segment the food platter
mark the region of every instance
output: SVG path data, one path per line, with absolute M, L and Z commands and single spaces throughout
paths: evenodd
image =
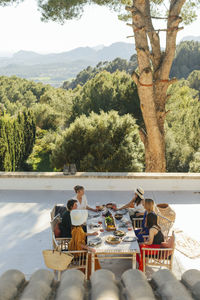
M 118 237 L 122 237 L 126 235 L 126 233 L 124 231 L 120 230 L 116 230 L 116 232 L 115 230 L 113 234 Z
M 112 210 L 114 203 L 107 203 L 106 206 L 106 208 L 111 208 Z
M 117 220 L 121 220 L 123 218 L 123 214 L 117 213 L 115 215 L 115 219 Z
M 122 241 L 125 242 L 133 242 L 137 240 L 137 237 L 133 237 L 127 236 L 123 238 Z
M 99 212 L 100 211 L 104 210 L 105 206 L 106 205 L 97 205 L 96 208 Z
M 88 246 L 93 247 L 100 245 L 102 243 L 102 239 L 99 237 L 97 237 L 92 239 L 88 242 Z
M 120 209 L 122 210 L 118 210 L 116 211 L 117 215 L 118 213 L 123 215 L 127 214 L 128 210 L 129 209 Z
M 94 228 L 98 228 L 102 226 L 101 225 L 97 223 L 89 223 L 88 226 L 90 229 Z
M 101 214 L 99 213 L 89 213 L 88 216 L 89 220 L 91 218 L 97 218 L 101 216 Z
M 116 230 L 116 226 L 115 221 L 112 215 L 111 215 L 107 217 L 105 217 L 105 226 L 107 231 L 114 231 Z
M 114 244 L 118 244 L 122 241 L 121 240 L 119 237 L 115 236 L 109 236 L 106 238 L 106 242 L 109 244 L 116 245 Z
M 127 228 L 133 225 L 131 223 L 130 221 L 121 221 L 123 220 L 119 221 L 119 228 Z

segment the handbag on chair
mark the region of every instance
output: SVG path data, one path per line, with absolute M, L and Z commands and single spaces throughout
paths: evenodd
M 56 250 L 44 250 L 42 251 L 45 263 L 46 267 L 57 271 L 63 271 L 67 269 L 74 257 L 72 254 L 68 253 L 61 252 Z

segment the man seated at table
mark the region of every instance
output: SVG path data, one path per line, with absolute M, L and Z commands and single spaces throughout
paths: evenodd
M 68 248 L 69 251 L 77 251 L 86 250 L 89 252 L 88 255 L 88 279 L 90 278 L 92 266 L 92 261 L 91 252 L 95 252 L 97 251 L 93 248 L 89 247 L 86 243 L 86 238 L 89 236 L 97 236 L 98 232 L 97 231 L 92 233 L 85 233 L 83 229 L 82 225 L 86 223 L 88 215 L 88 211 L 86 210 L 80 210 L 76 209 L 78 210 L 74 210 L 71 212 L 72 232 L 72 238 L 69 243 Z M 95 262 L 95 271 L 101 269 L 101 267 L 98 259 L 96 257 Z
M 75 209 L 77 209 L 77 200 L 71 199 L 72 200 L 68 200 L 67 205 L 67 209 L 63 215 L 62 217 L 62 221 L 59 225 L 59 226 L 61 233 L 60 237 L 72 238 L 71 237 L 71 226 L 72 228 L 70 212 Z

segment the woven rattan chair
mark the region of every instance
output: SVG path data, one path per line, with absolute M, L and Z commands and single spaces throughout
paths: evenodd
M 173 259 L 175 246 L 175 240 L 174 231 L 172 234 L 173 243 L 173 247 L 169 248 L 142 248 L 142 249 L 143 269 L 145 273 L 146 267 L 146 266 L 157 267 L 164 267 L 170 269 L 168 270 L 172 270 Z
M 142 227 L 142 225 L 143 217 L 141 218 L 134 218 L 130 219 L 132 220 L 133 229 L 141 229 Z
M 56 204 L 50 213 L 51 219 L 50 225 L 51 223 L 52 239 L 52 246 L 54 250 L 65 251 L 63 250 L 68 250 L 68 244 L 70 240 L 70 238 L 64 238 L 56 237 L 55 234 L 55 228 L 58 223 L 61 222 L 61 218 L 59 214 L 56 216 L 55 217 L 56 209 L 57 205 Z

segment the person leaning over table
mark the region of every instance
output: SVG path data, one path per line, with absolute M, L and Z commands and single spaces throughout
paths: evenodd
M 145 210 L 144 209 L 143 203 L 144 201 L 144 190 L 140 187 L 139 187 L 135 189 L 134 198 L 133 196 L 132 200 L 127 204 L 115 210 L 120 210 L 128 208 L 128 209 L 130 209 L 129 213 L 130 212 L 131 213 L 131 209 L 136 208 L 137 208 L 138 213 L 143 215 Z M 133 214 L 137 211 L 132 210 Z
M 86 245 L 86 237 L 89 236 L 94 236 L 98 235 L 98 232 L 89 233 L 85 233 L 83 230 L 82 225 L 87 222 L 88 212 L 87 210 L 73 210 L 71 212 L 72 232 L 72 236 L 71 240 L 68 245 L 68 250 L 71 251 L 86 250 L 90 252 L 96 252 L 96 250 Z M 89 253 L 88 258 L 88 277 L 90 277 L 91 271 L 91 253 Z M 98 259 L 95 259 L 95 271 L 99 269 L 101 269 Z
M 145 199 L 144 208 L 145 206 L 145 212 L 143 216 L 142 225 L 142 229 L 135 230 L 135 233 L 138 239 L 138 242 L 144 242 L 144 240 L 143 236 L 145 235 L 149 235 L 149 229 L 146 224 L 147 224 L 147 215 L 150 213 L 154 213 L 155 215 L 154 208 L 154 201 L 151 199 Z
M 85 193 L 84 187 L 79 185 L 76 185 L 74 188 L 74 190 L 76 194 L 76 195 L 73 199 L 77 200 L 78 207 L 76 208 L 81 209 L 85 209 L 95 212 L 99 211 L 96 209 L 94 209 L 88 206 L 87 199 Z
M 146 218 L 146 225 L 149 230 L 149 234 L 148 239 L 147 241 L 140 244 L 140 255 L 137 254 L 136 258 L 139 265 L 139 270 L 143 271 L 143 251 L 146 251 L 141 249 L 145 248 L 147 249 L 150 248 L 157 248 L 157 249 L 161 247 L 161 243 L 165 242 L 164 241 L 164 237 L 160 227 L 157 222 L 157 216 L 155 213 L 149 212 Z M 153 255 L 156 255 L 156 249 L 155 252 L 153 250 Z M 148 251 L 146 254 L 147 255 Z
M 70 212 L 75 209 L 77 209 L 77 200 L 71 199 L 72 200 L 68 200 L 67 205 L 67 209 L 63 215 L 62 216 L 62 220 L 59 226 L 61 233 L 60 237 L 65 238 L 63 237 L 71 238 L 71 219 Z

